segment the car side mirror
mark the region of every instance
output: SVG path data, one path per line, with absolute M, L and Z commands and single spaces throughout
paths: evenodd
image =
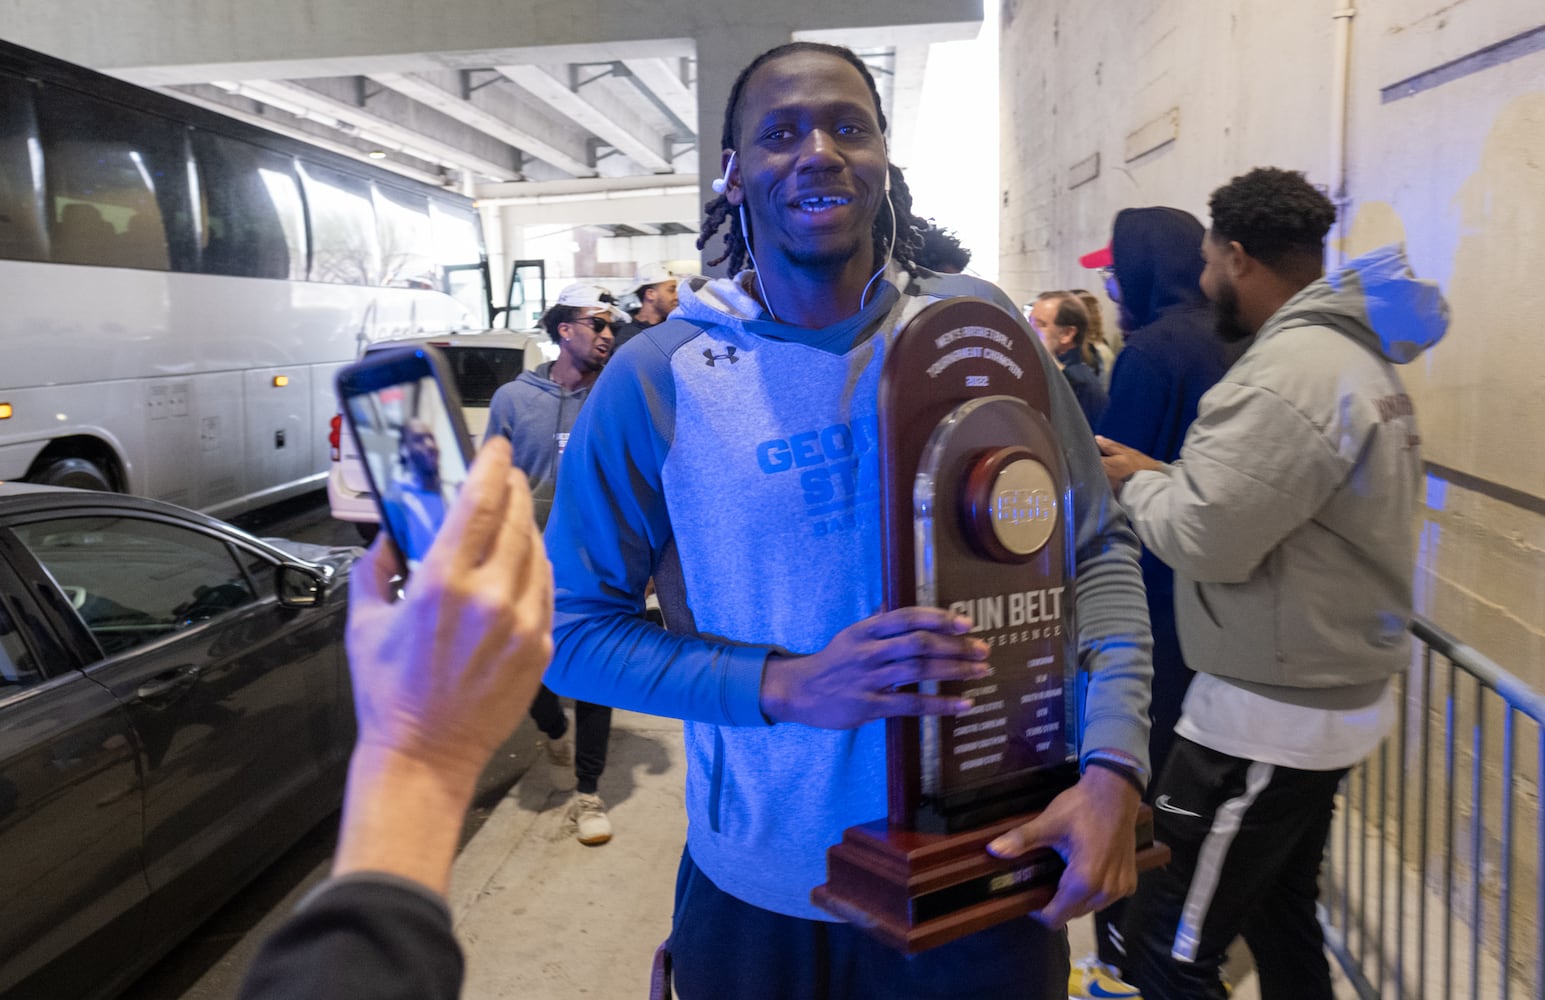
M 278 566 L 276 591 L 281 606 L 295 608 L 312 607 L 320 605 L 326 596 L 327 580 L 317 569 L 294 563 L 285 563 Z

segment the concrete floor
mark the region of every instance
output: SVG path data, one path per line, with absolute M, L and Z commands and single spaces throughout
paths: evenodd
M 653 952 L 669 932 L 675 873 L 685 835 L 682 784 L 684 769 L 679 722 L 617 711 L 607 769 L 599 788 L 617 832 L 610 844 L 590 849 L 579 844 L 561 821 L 568 794 L 553 791 L 544 765 L 534 766 L 495 809 L 461 854 L 455 869 L 450 897 L 458 936 L 467 952 L 466 1000 L 557 1000 L 646 998 Z M 1259 1000 L 1259 990 L 1246 958 L 1231 965 L 1236 979 L 1233 1000 Z M 1092 921 L 1083 918 L 1069 930 L 1074 958 L 1093 952 Z
M 598 788 L 614 826 L 614 840 L 600 847 L 584 847 L 565 826 L 562 816 L 570 794 L 553 792 L 545 764 L 533 767 L 496 808 L 456 863 L 450 896 L 457 932 L 468 958 L 465 998 L 540 1000 L 647 997 L 652 954 L 669 933 L 675 874 L 687 827 L 682 798 L 683 759 L 680 722 L 618 711 L 615 715 L 607 767 Z
M 525 721 L 490 767 L 487 798 L 475 812 L 454 870 L 450 898 L 457 934 L 467 954 L 466 1000 L 624 1000 L 648 997 L 652 954 L 669 932 L 675 873 L 686 831 L 681 789 L 684 770 L 680 722 L 624 712 L 615 713 L 608 767 L 599 787 L 615 826 L 614 840 L 593 849 L 580 845 L 562 821 L 569 794 L 553 791 L 543 755 L 541 733 Z M 325 824 L 194 936 L 183 949 L 140 982 L 123 1000 L 222 1000 L 234 996 L 244 970 L 260 944 L 311 886 L 325 876 L 336 826 Z M 1260 1000 L 1247 956 L 1231 965 L 1236 985 L 1232 1000 Z M 1074 959 L 1093 951 L 1092 922 L 1086 918 L 1069 929 Z M 1338 998 L 1354 997 L 1344 982 L 1338 982 Z
M 579 844 L 562 820 L 569 794 L 554 792 L 544 761 L 541 734 L 525 719 L 484 775 L 453 876 L 450 901 L 458 936 L 467 952 L 466 1000 L 517 998 L 524 1000 L 623 1000 L 648 997 L 652 956 L 669 931 L 675 874 L 686 832 L 682 790 L 684 767 L 680 722 L 620 711 L 615 714 L 608 766 L 599 787 L 617 831 L 609 844 L 591 849 Z M 244 970 L 261 943 L 312 885 L 325 877 L 336 832 L 336 821 L 321 826 L 120 1000 L 222 1000 L 234 996 Z M 328 519 L 324 503 L 313 497 L 246 526 L 258 532 L 329 544 L 354 544 L 353 528 Z M 1232 1000 L 1260 1000 L 1258 987 L 1244 955 L 1229 966 L 1236 984 Z M 1069 928 L 1074 959 L 1093 952 L 1092 921 L 1086 918 Z M 1355 996 L 1344 981 L 1338 981 L 1338 998 Z

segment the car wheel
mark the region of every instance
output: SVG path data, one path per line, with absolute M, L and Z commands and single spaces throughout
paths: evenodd
M 356 522 L 355 527 L 360 537 L 367 546 L 373 543 L 380 530 L 379 523 L 361 522 Z
M 30 481 L 43 485 L 60 486 L 107 492 L 113 492 L 113 485 L 107 473 L 93 461 L 79 457 L 63 457 L 50 461 Z

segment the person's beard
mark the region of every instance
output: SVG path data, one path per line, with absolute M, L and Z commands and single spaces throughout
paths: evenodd
M 834 271 L 839 270 L 862 251 L 862 241 L 856 237 L 852 242 L 841 246 L 822 249 L 791 249 L 787 254 L 788 259 L 798 267 L 818 271 L 830 270 Z
M 1233 344 L 1247 339 L 1254 335 L 1255 331 L 1247 328 L 1240 315 L 1237 289 L 1230 283 L 1222 283 L 1218 289 L 1213 304 L 1215 315 L 1215 329 L 1218 336 L 1226 343 Z

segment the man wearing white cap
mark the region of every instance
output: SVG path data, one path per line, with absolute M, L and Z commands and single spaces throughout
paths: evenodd
M 639 332 L 662 321 L 678 306 L 678 280 L 663 264 L 651 264 L 641 268 L 628 292 L 637 296 L 640 304 L 632 319 L 616 330 L 616 347 L 620 347 Z
M 567 285 L 541 322 L 560 350 L 558 359 L 524 372 L 498 389 L 492 398 L 485 440 L 502 435 L 512 444 L 512 464 L 525 472 L 531 487 L 535 520 L 544 529 L 551 508 L 560 460 L 579 412 L 615 347 L 615 330 L 627 317 L 607 291 L 596 284 L 579 283 Z M 611 840 L 612 829 L 596 787 L 604 768 L 610 727 L 611 707 L 576 701 L 574 737 L 557 696 L 543 685 L 530 708 L 531 715 L 548 739 L 547 751 L 554 787 L 560 790 L 578 789 L 566 816 L 581 843 L 597 846 Z

